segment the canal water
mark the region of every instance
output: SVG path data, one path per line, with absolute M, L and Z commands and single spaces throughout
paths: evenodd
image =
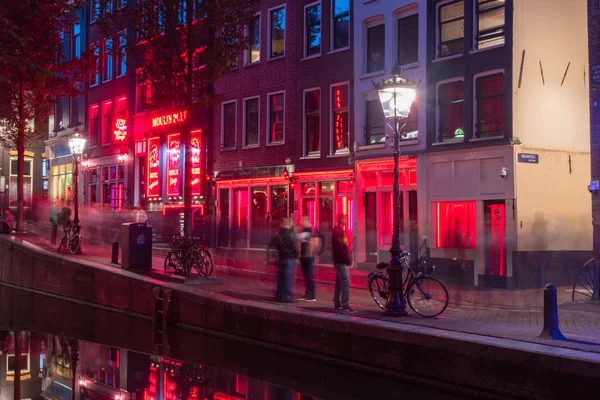
M 0 400 L 13 400 L 15 376 L 20 369 L 21 399 L 72 400 L 74 388 L 76 400 L 234 400 L 393 399 L 473 399 L 496 398 L 483 393 L 476 393 L 437 382 L 435 376 L 423 377 L 400 376 L 392 371 L 377 371 L 338 360 L 326 359 L 280 347 L 238 340 L 213 333 L 173 328 L 161 335 L 155 331 L 151 321 L 5 287 L 0 285 L 0 348 Z M 21 352 L 19 369 L 17 365 L 17 342 Z

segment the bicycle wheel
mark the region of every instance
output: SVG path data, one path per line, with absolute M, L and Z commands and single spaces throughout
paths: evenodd
M 178 263 L 178 259 L 177 254 L 176 252 L 171 250 L 167 254 L 165 258 L 164 265 L 164 272 L 165 274 L 169 273 L 173 273 L 176 271 Z
M 389 279 L 385 274 L 381 273 L 377 273 L 369 278 L 368 284 L 371 295 L 376 304 L 383 310 L 386 310 L 385 304 L 386 305 L 389 292 Z
M 69 240 L 68 244 L 69 250 L 71 254 L 75 254 L 79 251 L 81 242 L 81 239 L 80 234 L 76 234 Z
M 209 252 L 205 250 L 202 250 L 200 254 L 201 254 L 201 258 L 203 265 L 203 272 L 202 276 L 204 277 L 208 277 L 212 275 L 214 267 L 212 258 Z
M 586 262 L 579 271 L 576 276 L 573 287 L 572 298 L 573 302 L 600 300 L 600 262 L 596 257 Z
M 435 278 L 425 276 L 415 278 L 407 289 L 406 297 L 410 308 L 416 313 L 424 317 L 433 318 L 443 313 L 447 306 L 449 301 L 448 291 L 442 282 Z

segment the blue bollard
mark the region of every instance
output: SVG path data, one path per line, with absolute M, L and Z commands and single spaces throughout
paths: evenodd
M 549 283 L 545 285 L 544 292 L 544 307 L 543 311 L 544 315 L 544 326 L 539 338 L 543 338 L 557 340 L 566 340 L 566 337 L 562 333 L 559 327 L 557 297 L 557 290 L 554 284 Z

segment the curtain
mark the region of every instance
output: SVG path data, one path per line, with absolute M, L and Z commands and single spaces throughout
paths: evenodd
M 434 211 L 436 226 L 436 243 L 438 248 L 476 249 L 476 201 L 466 201 L 464 202 L 440 202 L 434 203 Z

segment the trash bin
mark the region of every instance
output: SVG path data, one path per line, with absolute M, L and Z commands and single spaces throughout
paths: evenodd
M 122 268 L 141 271 L 151 271 L 152 267 L 152 225 L 140 223 L 122 223 L 120 235 L 122 253 Z

